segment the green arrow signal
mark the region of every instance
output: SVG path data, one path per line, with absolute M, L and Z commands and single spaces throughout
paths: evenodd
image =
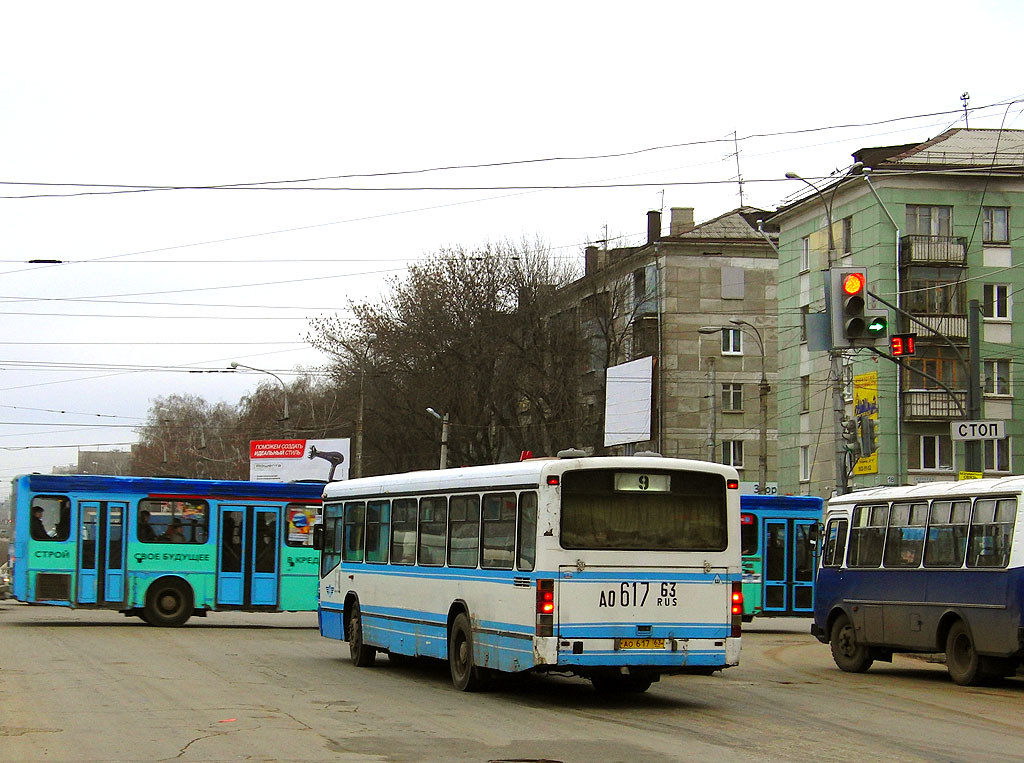
M 887 329 L 887 316 L 876 315 L 874 316 L 869 316 L 866 328 L 866 334 L 870 336 L 878 336 L 884 334 Z

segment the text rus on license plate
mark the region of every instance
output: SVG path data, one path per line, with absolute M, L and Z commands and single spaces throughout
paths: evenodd
M 617 648 L 621 650 L 632 649 L 664 649 L 665 643 L 664 638 L 619 638 L 617 644 Z

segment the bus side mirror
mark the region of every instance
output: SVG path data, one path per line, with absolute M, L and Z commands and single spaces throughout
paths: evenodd
M 314 549 L 322 552 L 324 545 L 324 529 L 323 525 L 316 525 L 313 527 L 312 544 Z

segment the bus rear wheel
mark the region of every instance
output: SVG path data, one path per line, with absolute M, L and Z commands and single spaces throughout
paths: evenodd
M 151 585 L 147 593 L 146 601 L 141 618 L 149 624 L 162 627 L 174 627 L 182 625 L 190 618 L 194 607 L 192 592 L 188 585 L 178 580 L 170 579 L 157 581 Z
M 865 672 L 872 665 L 873 660 L 867 647 L 857 644 L 855 628 L 847 616 L 843 614 L 838 617 L 833 624 L 830 636 L 830 647 L 835 664 L 843 671 L 856 673 Z
M 471 625 L 468 616 L 464 613 L 460 613 L 454 620 L 449 637 L 449 665 L 453 684 L 459 691 L 479 691 L 486 687 L 487 682 L 483 670 L 475 665 L 473 653 L 473 641 Z
M 367 667 L 374 664 L 376 655 L 376 649 L 365 644 L 363 638 L 360 608 L 358 602 L 354 601 L 349 607 L 348 622 L 348 640 L 351 663 L 357 667 Z
M 988 677 L 983 668 L 983 661 L 976 651 L 969 629 L 963 621 L 958 621 L 951 628 L 947 636 L 946 645 L 946 662 L 947 670 L 952 680 L 959 685 L 974 686 L 985 683 Z

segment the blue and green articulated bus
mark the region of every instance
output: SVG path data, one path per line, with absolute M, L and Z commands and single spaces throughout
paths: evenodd
M 819 529 L 822 520 L 824 505 L 823 499 L 811 496 L 774 496 L 740 495 L 742 552 L 744 621 L 749 622 L 755 617 L 812 617 L 814 609 L 814 588 L 817 562 Z
M 317 607 L 319 553 L 313 549 L 311 529 L 321 507 L 322 483 L 281 483 L 112 476 L 32 474 L 14 479 L 13 595 L 18 601 L 78 608 L 112 609 L 159 626 L 183 625 L 193 614 L 203 616 L 212 611 L 314 611 Z

